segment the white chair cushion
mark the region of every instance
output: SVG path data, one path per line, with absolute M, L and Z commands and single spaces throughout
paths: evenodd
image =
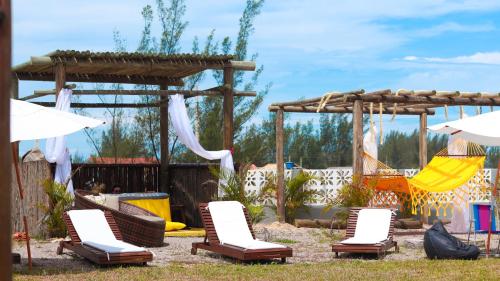
M 388 209 L 363 209 L 359 211 L 356 226 L 354 237 L 345 240 L 340 243 L 344 244 L 375 244 L 387 240 L 389 234 L 392 211 Z
M 145 251 L 145 249 L 116 239 L 107 221 L 103 211 L 95 209 L 89 209 L 87 210 L 72 210 L 67 212 L 68 215 L 82 243 L 109 253 L 136 252 Z

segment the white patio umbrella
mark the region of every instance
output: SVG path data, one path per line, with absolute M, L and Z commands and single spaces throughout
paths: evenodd
M 464 139 L 470 142 L 473 142 L 481 145 L 494 146 L 500 146 L 500 111 L 496 111 L 488 113 L 475 116 L 430 126 L 428 129 L 437 133 L 450 134 Z
M 454 137 L 461 138 L 467 141 L 487 146 L 500 146 L 500 110 L 492 112 L 439 124 L 429 127 L 428 129 L 435 132 L 453 135 Z M 487 255 L 489 255 L 490 247 L 490 242 L 492 221 L 494 205 L 496 194 L 498 178 L 496 179 L 493 191 L 490 210 L 490 220 L 488 232 L 487 245 L 486 249 Z M 498 167 L 500 170 L 500 162 Z M 499 174 L 497 171 L 497 177 Z
M 73 133 L 85 128 L 93 128 L 103 124 L 103 121 L 75 114 L 41 106 L 27 102 L 11 99 L 10 130 L 10 141 L 13 142 L 24 140 L 30 140 L 43 139 L 61 136 Z
M 11 111 L 10 116 L 10 139 L 11 143 L 24 140 L 33 140 L 57 137 L 73 133 L 84 128 L 93 128 L 103 124 L 103 121 L 58 110 L 41 106 L 27 102 L 11 99 L 10 106 Z M 14 143 L 12 146 L 13 158 L 21 202 L 23 204 L 24 193 L 21 182 L 18 161 L 18 157 Z M 27 237 L 27 246 L 29 267 L 31 268 L 31 253 L 29 243 L 29 238 L 27 220 L 24 211 L 24 207 L 22 204 L 22 213 L 24 229 Z

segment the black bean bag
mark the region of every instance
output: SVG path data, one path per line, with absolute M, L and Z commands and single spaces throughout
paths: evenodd
M 480 253 L 480 251 L 478 247 L 474 245 L 468 245 L 448 233 L 441 221 L 438 221 L 429 229 L 424 233 L 424 248 L 428 258 L 433 259 L 477 259 Z

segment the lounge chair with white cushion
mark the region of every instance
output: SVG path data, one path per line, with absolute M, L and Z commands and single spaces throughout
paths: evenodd
M 390 248 L 395 247 L 396 252 L 398 252 L 399 248 L 396 241 L 393 240 L 395 214 L 391 209 L 369 208 L 351 208 L 348 220 L 346 234 L 346 239 L 332 246 L 332 251 L 335 252 L 337 258 L 339 252 L 362 253 L 375 253 L 379 256 L 386 253 Z
M 57 251 L 58 254 L 62 254 L 64 248 L 68 249 L 88 259 L 97 264 L 103 265 L 106 264 L 145 264 L 153 259 L 152 253 L 144 248 L 140 247 L 124 242 L 118 227 L 111 213 L 95 209 L 88 209 L 86 210 L 72 210 L 64 213 L 63 218 L 67 227 L 71 241 L 61 241 Z
M 193 243 L 191 253 L 196 254 L 198 248 L 207 250 L 237 259 L 239 261 L 260 260 L 280 258 L 282 262 L 286 262 L 286 258 L 292 256 L 292 249 L 283 245 L 257 240 L 253 231 L 251 221 L 246 208 L 240 203 L 236 201 L 216 201 L 218 202 L 202 203 L 198 206 L 206 233 L 204 242 Z

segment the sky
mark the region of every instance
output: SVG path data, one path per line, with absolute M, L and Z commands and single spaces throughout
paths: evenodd
M 320 96 L 329 91 L 396 89 L 426 89 L 499 92 L 500 85 L 500 1 L 487 0 L 471 1 L 423 0 L 418 1 L 366 0 L 334 1 L 267 0 L 255 21 L 248 54 L 258 53 L 257 64 L 265 67 L 258 87 L 272 83 L 271 89 L 253 122 L 258 122 L 268 115 L 267 106 L 272 103 Z M 57 49 L 108 51 L 114 50 L 113 31 L 117 30 L 125 40 L 129 52 L 136 49 L 143 24 L 141 9 L 148 4 L 155 5 L 155 1 L 91 0 L 87 1 L 23 0 L 13 2 L 13 63 L 18 64 L 28 60 L 32 56 L 40 56 Z M 245 5 L 245 0 L 187 0 L 185 20 L 190 21 L 181 39 L 182 52 L 190 52 L 192 39 L 196 36 L 203 40 L 214 28 L 218 41 L 227 36 L 235 38 L 238 31 L 238 22 Z M 382 131 L 399 130 L 405 132 L 418 128 L 418 117 L 399 117 L 393 121 L 386 115 Z M 71 153 L 86 156 L 95 152 L 82 132 L 67 137 Z M 54 83 L 20 81 L 20 96 L 31 95 L 34 89 L 54 89 Z M 289 122 L 312 120 L 318 122 L 317 114 L 290 114 Z M 446 121 L 443 112 L 439 110 L 436 115 L 428 118 L 429 125 Z M 102 110 L 93 110 L 88 113 L 96 118 L 108 119 Z M 449 120 L 458 119 L 458 108 L 449 108 Z M 33 142 L 24 142 L 20 151 L 25 151 L 33 146 Z M 159 25 L 156 17 L 153 34 L 159 38 Z M 208 87 L 216 86 L 208 79 L 202 85 Z M 465 110 L 471 116 L 476 111 L 473 107 Z M 88 89 L 92 85 L 80 85 Z

